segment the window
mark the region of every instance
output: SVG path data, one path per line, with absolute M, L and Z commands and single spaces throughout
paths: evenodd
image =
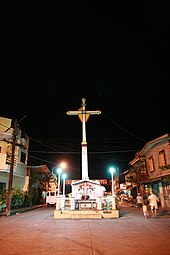
M 6 183 L 0 182 L 0 191 L 5 191 L 6 189 Z
M 20 162 L 21 162 L 25 164 L 26 158 L 26 154 L 25 153 L 21 151 L 21 155 Z
M 149 172 L 151 172 L 155 170 L 154 167 L 154 163 L 152 155 L 150 158 L 149 156 L 148 162 Z
M 163 150 L 159 152 L 159 166 L 162 167 L 166 166 L 166 164 L 165 151 Z

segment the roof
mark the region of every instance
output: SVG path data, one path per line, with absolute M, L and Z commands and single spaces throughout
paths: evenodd
M 27 167 L 36 171 L 36 172 L 49 173 L 50 173 L 50 172 L 49 168 L 45 165 L 42 165 L 38 166 L 29 166 Z
M 150 150 L 154 147 L 159 145 L 170 141 L 170 134 L 168 133 L 166 134 L 164 134 L 164 135 L 157 138 L 147 143 L 146 144 L 141 150 L 141 151 L 137 153 L 134 159 L 129 162 L 132 165 L 137 161 L 143 156 L 144 157 L 147 153 Z

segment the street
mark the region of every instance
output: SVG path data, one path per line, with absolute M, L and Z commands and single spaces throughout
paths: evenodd
M 120 206 L 119 209 L 120 217 L 117 219 L 71 219 L 55 220 L 53 216 L 55 207 L 41 207 L 37 209 L 21 213 L 6 217 L 0 217 L 0 254 L 11 255 L 44 255 L 48 254 L 57 255 L 65 254 L 74 255 L 103 255 L 107 254 L 116 255 L 144 254 L 165 255 L 170 255 L 170 215 L 163 212 L 158 213 L 158 218 L 144 218 L 142 212 L 137 208 L 125 206 Z

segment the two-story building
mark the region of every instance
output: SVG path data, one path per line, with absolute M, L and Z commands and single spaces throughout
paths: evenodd
M 11 159 L 12 152 L 13 134 L 14 129 L 13 131 L 12 119 L 11 119 L 0 117 L 0 189 L 1 191 L 6 190 L 8 189 L 9 175 L 10 171 Z M 24 191 L 28 191 L 28 185 L 27 166 L 28 155 L 29 139 L 26 133 L 21 131 L 19 127 L 17 127 L 17 131 L 15 147 L 14 159 L 13 174 L 13 188 L 19 188 Z
M 153 140 L 149 142 L 142 148 L 140 152 L 136 153 L 135 158 L 128 163 L 132 166 L 134 171 L 132 175 L 136 174 L 135 175 L 136 180 L 138 185 L 138 190 L 142 192 L 144 191 L 148 191 L 152 188 L 154 190 L 160 199 L 162 207 L 170 207 L 170 134 L 166 134 Z M 131 174 L 129 170 L 125 175 L 125 179 Z

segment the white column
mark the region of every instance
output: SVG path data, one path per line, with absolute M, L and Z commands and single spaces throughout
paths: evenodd
M 70 197 L 71 203 L 71 208 L 69 209 L 74 210 L 75 209 L 74 198 L 73 196 L 71 199 Z
M 88 165 L 87 150 L 87 144 L 86 142 L 82 142 L 81 146 L 82 144 L 82 179 L 89 179 L 88 174 Z
M 64 174 L 66 173 L 62 174 L 63 184 L 63 197 L 65 197 L 65 184 L 66 174 Z
M 97 205 L 97 209 L 100 210 L 102 210 L 101 205 L 101 198 L 97 197 L 99 198 L 96 198 Z
M 86 111 L 85 106 L 86 106 L 85 102 L 86 100 L 84 97 L 82 100 L 82 108 L 81 108 L 77 111 L 68 111 L 67 114 L 70 115 L 78 115 L 80 119 L 82 122 L 82 155 L 82 179 L 89 179 L 88 174 L 88 163 L 87 150 L 86 133 L 86 122 L 90 114 L 91 115 L 97 115 L 101 114 L 101 111 Z

